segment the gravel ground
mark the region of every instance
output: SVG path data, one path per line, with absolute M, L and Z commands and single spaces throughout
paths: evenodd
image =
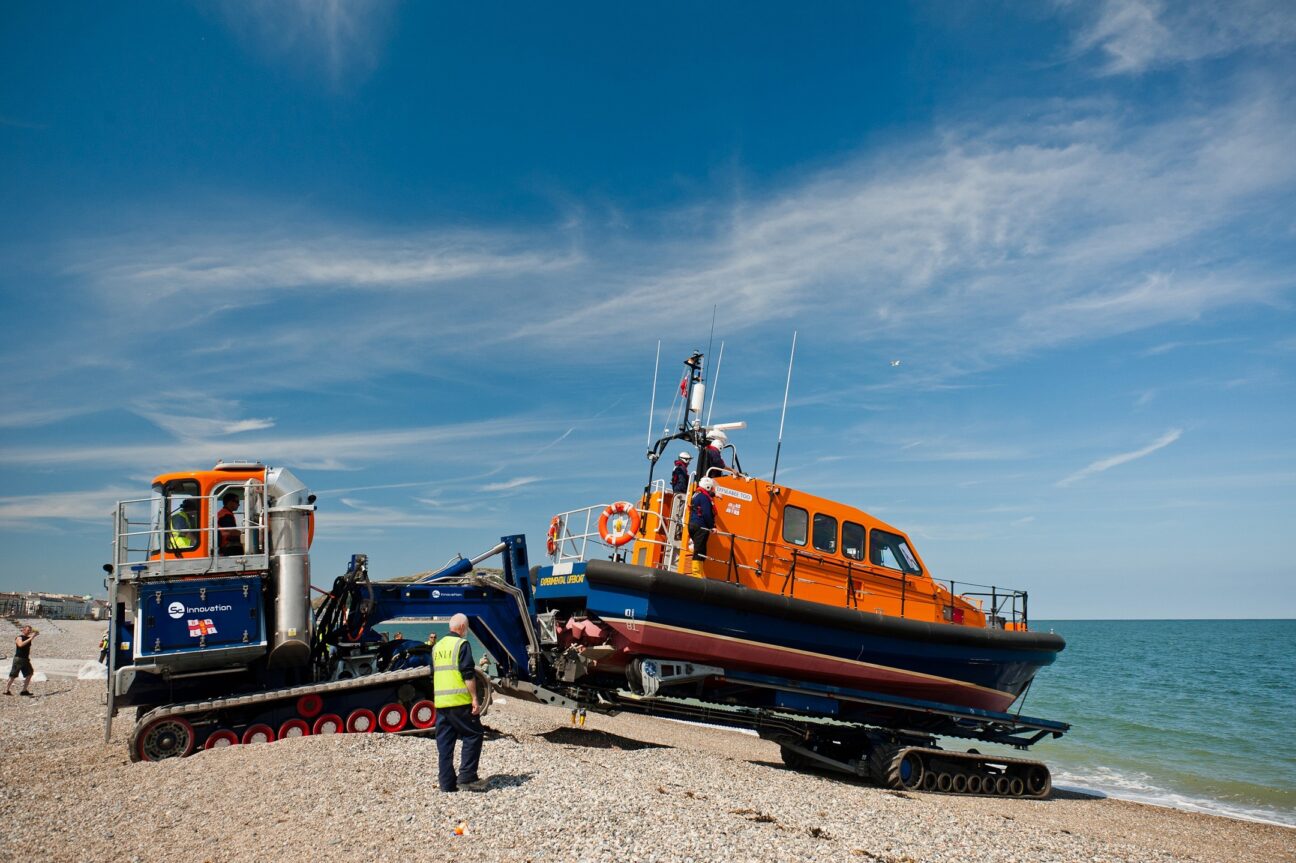
M 585 728 L 571 728 L 566 711 L 506 699 L 491 711 L 481 770 L 491 786 L 485 793 L 440 794 L 436 785 L 436 748 L 429 738 L 383 735 L 342 735 L 227 748 L 154 764 L 130 764 L 125 745 L 131 721 L 121 716 L 109 744 L 102 741 L 102 683 L 52 675 L 32 699 L 0 698 L 0 860 L 157 861 L 573 861 L 1022 861 L 1230 861 L 1296 861 L 1296 829 L 1060 793 L 1046 801 L 1003 800 L 894 792 L 781 767 L 776 747 L 753 736 L 640 717 L 590 717 Z M 32 660 L 94 658 L 104 625 L 92 622 L 39 622 Z M 0 623 L 0 655 L 11 655 L 12 626 Z

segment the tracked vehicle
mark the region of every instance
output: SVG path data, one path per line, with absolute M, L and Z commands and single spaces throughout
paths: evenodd
M 841 655 L 840 641 L 854 637 L 861 658 L 868 644 L 882 644 L 894 655 L 925 655 L 929 663 L 949 663 L 950 656 L 1038 667 L 1024 627 L 986 626 L 993 632 L 1014 634 L 1010 643 L 966 641 L 970 628 L 825 604 L 712 576 L 721 561 L 708 561 L 704 579 L 630 562 L 628 551 L 660 540 L 641 521 L 629 544 L 573 533 L 574 517 L 564 518 L 550 538 L 551 561 L 531 570 L 525 537 L 513 534 L 477 558 L 464 558 L 412 582 L 372 581 L 365 556 L 356 554 L 327 590 L 310 585 L 315 496 L 290 471 L 253 462 L 222 462 L 213 469 L 157 476 L 151 497 L 119 503 L 114 515 L 114 561 L 107 565 L 111 632 L 105 734 L 124 709 L 136 712 L 129 748 L 135 760 L 158 760 L 223 746 L 329 733 L 425 733 L 435 721 L 427 646 L 383 640 L 373 628 L 386 621 L 442 621 L 461 611 L 493 662 L 493 674 L 481 688 L 564 708 L 581 724 L 588 713 L 635 712 L 751 729 L 778 743 L 789 767 L 835 770 L 897 788 L 1042 797 L 1052 785 L 1042 762 L 939 748 L 942 739 L 995 742 L 1021 749 L 1067 731 L 1067 724 L 1008 713 L 1009 700 L 973 701 L 1000 690 L 981 681 L 959 686 L 930 671 Z M 501 574 L 478 573 L 473 567 L 494 555 L 502 558 Z

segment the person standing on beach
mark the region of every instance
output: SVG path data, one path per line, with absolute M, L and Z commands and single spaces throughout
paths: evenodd
M 432 654 L 434 699 L 436 711 L 436 737 L 439 763 L 438 778 L 441 792 L 456 792 L 461 787 L 474 791 L 484 790 L 485 783 L 478 778 L 478 765 L 484 734 L 480 718 L 480 702 L 474 677 L 474 665 L 470 643 L 465 639 L 469 620 L 463 613 L 456 613 L 449 622 L 450 634 L 437 640 Z M 456 775 L 454 761 L 455 743 L 461 740 L 463 744 L 459 769 Z
M 15 650 L 5 692 L 7 696 L 12 695 L 11 689 L 14 682 L 21 672 L 24 679 L 19 695 L 31 697 L 30 684 L 34 672 L 30 657 L 31 644 L 39 632 L 28 625 L 24 625 L 15 639 Z

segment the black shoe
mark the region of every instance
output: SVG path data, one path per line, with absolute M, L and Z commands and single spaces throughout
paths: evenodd
M 465 783 L 461 783 L 461 787 L 472 792 L 482 792 L 488 790 L 489 786 L 489 781 L 484 779 L 478 779 Z
M 439 789 L 444 793 L 457 793 L 459 789 L 457 788 L 451 788 L 447 789 L 445 788 Z
M 31 697 L 35 697 L 28 691 L 24 690 L 19 693 L 20 696 Z

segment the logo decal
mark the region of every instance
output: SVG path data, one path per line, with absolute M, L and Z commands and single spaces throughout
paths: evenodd
M 217 634 L 217 629 L 211 619 L 191 619 L 187 621 L 189 634 L 191 638 L 203 637 L 209 635 Z
M 178 619 L 184 616 L 185 611 L 185 607 L 183 603 L 178 601 L 170 603 L 167 610 L 169 615 L 172 619 Z

